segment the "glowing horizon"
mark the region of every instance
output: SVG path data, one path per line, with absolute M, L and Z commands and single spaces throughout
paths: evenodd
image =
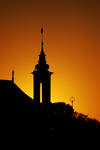
M 0 79 L 11 79 L 11 73 L 14 68 L 15 72 L 15 83 L 27 94 L 31 97 L 33 97 L 33 78 L 30 73 L 34 70 L 34 68 L 38 61 L 38 56 L 40 52 L 41 48 L 41 35 L 40 33 L 41 25 L 44 24 L 44 50 L 46 54 L 46 58 L 47 62 L 50 66 L 50 71 L 54 73 L 51 78 L 51 102 L 58 102 L 62 101 L 66 103 L 70 103 L 70 97 L 74 96 L 76 100 L 74 106 L 75 110 L 89 115 L 100 120 L 100 90 L 99 86 L 100 82 L 100 70 L 99 72 L 100 64 L 100 2 L 97 0 L 89 0 L 82 2 L 76 0 L 74 3 L 74 0 L 68 1 L 63 0 L 58 2 L 57 0 L 48 2 L 44 0 L 42 2 L 39 0 L 36 3 L 31 0 L 27 1 L 27 0 L 14 1 L 10 0 L 9 2 L 5 1 L 0 1 L 0 18 L 1 16 L 0 33 Z

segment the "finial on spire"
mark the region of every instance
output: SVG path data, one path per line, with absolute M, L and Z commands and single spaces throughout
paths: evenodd
M 43 34 L 43 26 L 42 24 L 41 30 L 41 34 Z
M 41 28 L 41 29 L 42 41 L 41 46 L 42 44 L 42 50 L 43 48 L 43 24 Z
M 14 84 L 14 70 L 12 70 L 12 81 Z

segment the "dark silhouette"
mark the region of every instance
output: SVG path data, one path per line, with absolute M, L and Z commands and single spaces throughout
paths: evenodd
M 33 73 L 34 77 L 34 100 L 32 99 L 23 92 L 14 82 L 14 70 L 12 73 L 12 79 L 11 81 L 5 80 L 0 80 L 0 133 L 1 139 L 4 139 L 4 142 L 10 141 L 11 143 L 15 143 L 17 146 L 20 140 L 22 144 L 22 139 L 24 139 L 24 146 L 29 140 L 34 145 L 36 140 L 38 144 L 37 147 L 42 139 L 44 144 L 46 143 L 46 139 L 48 139 L 47 141 L 49 145 L 48 146 L 52 145 L 51 144 L 51 140 L 55 142 L 59 140 L 60 140 L 60 141 L 57 145 L 62 141 L 61 140 L 66 140 L 68 147 L 68 143 L 76 140 L 77 143 L 81 136 L 81 141 L 83 136 L 85 136 L 84 142 L 85 144 L 86 139 L 91 139 L 89 138 L 95 139 L 100 133 L 100 122 L 94 119 L 88 118 L 89 117 L 74 111 L 73 107 L 68 104 L 62 103 L 51 103 L 50 100 L 50 80 L 52 72 L 48 72 L 49 66 L 46 62 L 45 57 L 45 55 L 43 49 L 43 39 L 42 42 L 42 47 L 41 52 L 39 58 L 39 63 L 36 65 L 35 70 Z M 42 83 L 42 97 L 42 103 L 40 103 L 40 83 Z M 43 30 L 42 28 L 42 32 L 43 34 Z
M 32 73 L 34 76 L 33 81 L 34 79 L 34 99 L 36 103 L 40 103 L 40 83 L 42 86 L 42 103 L 47 104 L 45 103 L 50 103 L 50 98 L 51 92 L 50 94 L 51 80 L 51 76 L 52 72 L 48 71 L 49 67 L 49 66 L 46 62 L 45 56 L 43 48 L 43 37 L 42 40 L 42 45 L 41 52 L 39 56 L 39 61 L 37 65 L 35 67 L 35 71 L 32 72 Z M 41 32 L 43 36 L 43 28 L 41 28 Z
M 9 105 L 15 104 L 13 105 L 18 104 L 20 105 L 22 103 L 23 104 L 24 103 L 28 103 L 32 102 L 32 99 L 23 92 L 13 81 L 9 80 L 0 80 L 0 103 L 3 104 L 4 103 L 6 105 L 10 104 Z
M 14 70 L 12 70 L 12 81 L 14 84 Z

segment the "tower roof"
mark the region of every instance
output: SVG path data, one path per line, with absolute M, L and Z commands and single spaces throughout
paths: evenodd
M 40 71 L 47 71 L 49 69 L 49 65 L 46 63 L 46 59 L 45 56 L 46 56 L 44 52 L 44 49 L 43 44 L 44 46 L 43 39 L 43 26 L 41 29 L 42 42 L 41 43 L 41 51 L 39 57 L 39 59 L 38 63 L 35 68 L 36 69 Z
M 46 56 L 44 52 L 43 45 L 43 40 L 42 42 L 41 46 L 42 44 L 41 51 L 39 57 L 39 64 L 46 64 L 46 61 L 45 56 Z

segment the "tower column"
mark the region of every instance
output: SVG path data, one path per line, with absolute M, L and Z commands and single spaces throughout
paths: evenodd
M 48 76 L 47 74 L 47 78 L 46 76 L 45 80 L 43 80 L 42 93 L 43 97 L 42 98 L 42 102 L 45 103 L 50 103 L 50 99 L 51 93 L 50 88 L 51 90 L 51 81 L 50 83 L 51 79 L 51 75 Z
M 40 85 L 39 76 L 36 74 L 34 74 L 34 101 L 35 99 L 36 103 L 40 103 Z

